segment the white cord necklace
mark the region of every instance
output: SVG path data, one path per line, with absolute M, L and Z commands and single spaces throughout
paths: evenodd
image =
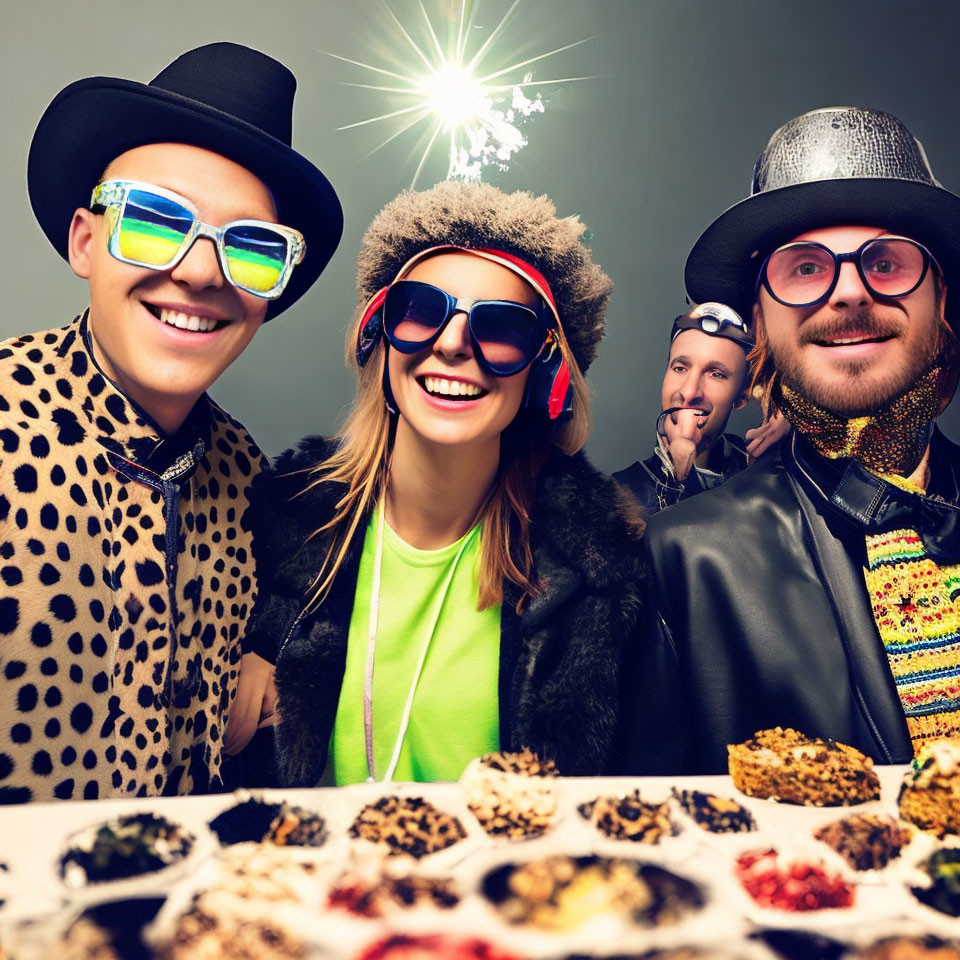
M 379 620 L 382 559 L 385 518 L 385 499 L 378 504 L 377 531 L 369 615 L 363 698 L 364 735 L 368 773 L 367 782 L 376 782 L 373 740 L 373 709 L 372 705 L 374 666 Z M 424 665 L 451 582 L 464 551 L 475 535 L 476 526 L 464 538 L 446 575 L 441 588 L 442 592 L 440 600 L 437 604 L 430 628 L 424 640 L 407 697 L 392 755 L 383 782 L 391 782 L 397 767 L 410 720 L 414 698 Z

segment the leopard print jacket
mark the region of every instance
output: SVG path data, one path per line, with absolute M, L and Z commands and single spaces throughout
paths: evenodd
M 266 463 L 245 429 L 204 396 L 174 438 L 164 438 L 155 424 L 98 369 L 91 352 L 85 314 L 66 327 L 0 342 L 0 802 L 204 792 L 220 787 L 223 730 L 238 676 L 242 633 L 257 592 L 250 533 L 242 522 L 249 484 Z

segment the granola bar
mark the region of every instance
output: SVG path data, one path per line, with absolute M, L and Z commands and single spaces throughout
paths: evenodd
M 872 760 L 852 747 L 829 739 L 811 738 L 793 729 L 776 728 L 760 731 L 743 743 L 728 746 L 729 772 L 737 789 L 750 796 L 806 805 L 823 806 L 848 805 L 879 799 L 880 785 Z

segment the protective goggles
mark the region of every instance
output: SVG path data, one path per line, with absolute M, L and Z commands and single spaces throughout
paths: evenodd
M 513 301 L 479 300 L 455 297 L 438 287 L 420 281 L 398 280 L 387 289 L 383 305 L 383 331 L 390 345 L 401 353 L 410 354 L 423 350 L 433 344 L 456 313 L 465 312 L 475 358 L 482 369 L 493 375 L 501 377 L 514 375 L 524 369 L 539 355 L 549 338 L 550 333 L 541 308 L 535 309 Z
M 734 309 L 725 304 L 717 302 L 706 302 L 693 308 L 686 314 L 679 316 L 674 320 L 670 338 L 671 344 L 681 332 L 691 329 L 699 330 L 712 336 L 718 336 L 734 340 L 749 350 L 755 343 L 747 324 Z
M 110 180 L 99 183 L 92 193 L 91 211 L 107 214 L 109 227 L 107 241 L 109 253 L 121 262 L 159 270 L 172 269 L 183 259 L 198 237 L 207 237 L 214 242 L 223 274 L 233 286 L 260 298 L 275 299 L 281 295 L 295 266 L 303 260 L 306 246 L 303 236 L 294 229 L 265 221 L 242 219 L 216 227 L 201 222 L 190 207 L 190 201 L 161 187 L 128 180 Z
M 757 292 L 762 284 L 773 299 L 786 306 L 795 307 L 814 306 L 828 299 L 835 289 L 842 263 L 853 262 L 865 287 L 875 297 L 893 299 L 905 297 L 918 288 L 924 279 L 931 262 L 937 263 L 928 250 L 919 243 L 903 237 L 886 236 L 869 240 L 853 252 L 837 254 L 820 243 L 804 241 L 787 244 L 774 251 L 765 260 L 758 279 Z

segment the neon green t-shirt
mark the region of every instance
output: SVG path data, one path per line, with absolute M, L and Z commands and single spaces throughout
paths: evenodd
M 382 780 L 388 769 L 409 691 L 425 639 L 440 604 L 439 616 L 418 683 L 408 727 L 393 780 L 418 781 L 456 780 L 470 760 L 499 747 L 498 685 L 501 605 L 477 611 L 481 537 L 479 524 L 458 541 L 438 550 L 416 550 L 384 523 L 379 616 L 373 678 L 373 739 L 376 776 Z M 364 781 L 368 777 L 363 724 L 363 687 L 378 523 L 381 504 L 370 519 L 365 536 L 349 632 L 345 673 L 331 739 L 327 776 L 338 785 Z M 456 566 L 445 595 L 442 588 L 454 562 Z

